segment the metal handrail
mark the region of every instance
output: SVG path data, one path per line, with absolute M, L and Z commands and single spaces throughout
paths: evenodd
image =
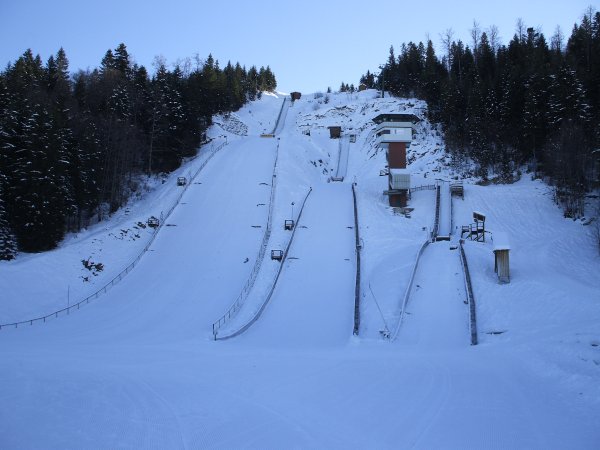
M 271 233 L 273 212 L 274 208 L 276 188 L 279 145 L 278 143 L 277 147 L 272 175 L 271 190 L 270 195 L 268 215 L 266 228 L 253 269 L 249 277 L 237 298 L 226 312 L 216 321 L 212 324 L 213 335 L 216 339 L 219 329 L 240 310 L 243 303 L 247 297 L 251 290 L 262 265 L 263 260 Z
M 45 323 L 48 318 L 58 318 L 62 313 L 70 314 L 71 310 L 79 310 L 82 305 L 89 304 L 91 300 L 97 299 L 101 294 L 105 294 L 108 290 L 119 282 L 134 268 L 151 246 L 166 220 L 171 214 L 180 201 L 190 185 L 192 180 L 198 176 L 200 172 L 218 151 L 222 149 L 227 143 L 226 142 L 210 150 L 210 154 L 208 156 L 191 178 L 166 214 L 160 213 L 163 218 L 154 232 L 151 238 L 134 260 L 123 270 L 110 281 L 92 294 L 82 300 L 67 307 L 39 317 L 22 321 L 12 323 L 0 324 L 0 329 L 11 327 L 17 328 L 21 325 L 32 325 L 37 322 Z
M 436 184 L 431 184 L 429 185 L 424 185 L 413 187 L 412 186 L 409 190 L 411 193 L 423 190 L 434 190 L 438 187 L 437 186 Z
M 355 187 L 357 183 L 353 183 L 352 186 L 355 226 L 356 264 L 355 293 L 354 320 L 353 334 L 358 336 L 360 325 L 360 316 L 361 278 L 361 260 L 360 255 L 361 247 L 359 231 L 358 213 L 357 204 L 357 199 Z
M 439 230 L 440 205 L 440 201 L 441 201 L 440 197 L 441 195 L 440 191 L 440 187 L 438 184 L 436 187 L 436 197 L 435 216 L 434 227 L 432 233 L 432 239 L 434 240 L 437 238 Z
M 219 337 L 214 333 L 214 340 L 225 340 L 239 336 L 250 328 L 260 317 L 270 301 L 275 289 L 283 268 L 293 241 L 303 211 L 307 200 L 313 188 L 311 187 L 305 197 L 296 220 L 296 225 L 293 229 L 290 239 L 283 254 L 277 273 L 267 296 L 258 311 L 254 315 L 246 324 L 236 331 L 225 336 Z
M 471 341 L 471 345 L 477 345 L 478 341 L 476 318 L 476 307 L 470 275 L 465 252 L 463 246 L 463 241 L 462 238 L 459 242 L 461 263 L 462 263 L 465 284 L 469 306 L 469 317 Z
M 406 306 L 408 302 L 418 267 L 421 257 L 427 247 L 431 243 L 428 238 L 421 246 L 418 251 L 416 258 L 407 287 L 404 294 L 402 303 L 401 308 L 400 317 L 398 321 L 398 324 L 392 338 L 392 341 L 396 339 L 398 334 L 405 315 Z
M 285 97 L 282 103 L 275 125 L 271 134 L 274 135 L 275 135 L 276 132 L 280 122 L 284 108 L 289 98 Z

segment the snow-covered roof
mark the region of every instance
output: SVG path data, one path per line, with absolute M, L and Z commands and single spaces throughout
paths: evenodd
M 510 250 L 510 243 L 508 235 L 506 232 L 501 232 L 495 231 L 492 235 L 493 247 L 493 251 L 504 250 Z
M 392 175 L 410 175 L 410 170 L 405 168 L 390 168 L 388 172 Z

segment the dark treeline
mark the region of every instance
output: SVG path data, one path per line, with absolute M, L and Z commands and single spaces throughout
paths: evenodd
M 243 67 L 229 63 L 222 69 L 210 54 L 206 61 L 197 60 L 194 69 L 191 64 L 175 65 L 171 71 L 157 58 L 155 74 L 150 76 L 145 67 L 133 64 L 124 43 L 113 50 L 108 50 L 97 69 L 70 74 L 68 59 L 62 48 L 45 63 L 29 50 L 0 73 L 0 259 L 11 259 L 17 250 L 32 252 L 54 248 L 67 231 L 76 231 L 122 207 L 135 185 L 136 176 L 172 170 L 180 166 L 183 157 L 194 155 L 214 114 L 237 110 L 248 101 L 260 97 L 262 91 L 273 91 L 277 84 L 270 68 Z
M 554 185 L 567 214 L 574 215 L 582 214 L 584 193 L 598 183 L 597 155 L 592 152 L 600 147 L 600 14 L 589 8 L 566 42 L 559 27 L 548 42 L 543 34 L 518 21 L 516 33 L 508 45 L 498 45 L 498 28 L 492 27 L 484 33 L 475 21 L 471 34 L 471 46 L 452 39 L 452 31 L 448 30 L 442 38 L 447 55 L 440 59 L 436 56 L 432 42 L 402 45 L 400 53 L 396 58 L 393 47 L 378 80 L 369 72 L 360 81 L 370 87 L 379 87 L 382 80 L 387 91 L 399 96 L 415 96 L 427 101 L 431 120 L 442 124 L 448 149 L 457 165 L 469 160 L 475 163 L 477 174 L 485 179 L 493 172 L 502 180 L 510 181 L 516 168 L 526 163 L 538 174 Z

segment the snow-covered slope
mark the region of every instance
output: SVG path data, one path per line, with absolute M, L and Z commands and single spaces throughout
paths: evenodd
M 465 199 L 453 199 L 451 225 L 470 224 L 473 209 L 487 214 L 487 229 L 511 234 L 511 284 L 497 284 L 490 243 L 465 243 L 477 304 L 480 346 L 469 346 L 468 317 L 456 244 L 457 232 L 444 220 L 453 241 L 432 243 L 423 254 L 400 331 L 394 343 L 382 338 L 379 330 L 396 328 L 415 255 L 433 228 L 435 190 L 413 192 L 410 218 L 395 213 L 382 194 L 388 180 L 378 174 L 385 166 L 385 153 L 375 149 L 372 118 L 383 112 L 413 112 L 424 118 L 425 104 L 413 99 L 378 99 L 372 90 L 356 94 L 331 94 L 328 98 L 305 95 L 288 108 L 275 138 L 260 138 L 274 129 L 284 96 L 266 95 L 228 117 L 218 118 L 209 136 L 229 143 L 211 160 L 190 187 L 138 266 L 98 302 L 48 323 L 0 331 L 0 447 L 5 448 L 503 448 L 597 448 L 600 436 L 596 421 L 600 411 L 600 301 L 599 260 L 586 227 L 563 218 L 544 185 L 526 178 L 510 186 L 481 186 L 465 183 Z M 88 287 L 79 279 L 82 259 L 100 254 L 107 269 L 94 278 L 96 285 L 133 259 L 150 237 L 142 233 L 132 242 L 114 239 L 110 234 L 169 208 L 178 194 L 175 176 L 190 173 L 201 163 L 202 155 L 181 169 L 115 218 L 69 240 L 53 253 L 23 256 L 0 267 L 1 313 L 9 319 L 27 318 L 64 305 L 67 289 L 73 302 Z M 290 238 L 283 221 L 295 216 L 307 192 L 313 187 L 273 294 L 262 315 L 244 334 L 225 341 L 212 341 L 212 323 L 228 309 L 246 283 L 264 235 L 275 155 L 278 147 L 272 233 L 268 241 L 267 254 L 250 295 L 228 326 L 236 330 L 261 307 L 281 263 L 269 260 L 269 250 L 285 248 Z M 442 135 L 426 120 L 421 121 L 408 154 L 413 187 L 457 176 L 447 168 Z M 353 337 L 355 256 L 351 183 L 356 183 L 362 251 L 361 327 L 359 337 Z M 329 138 L 329 125 L 342 125 L 345 134 L 357 134 L 356 143 L 349 143 L 345 182 L 331 182 L 339 162 L 339 142 Z

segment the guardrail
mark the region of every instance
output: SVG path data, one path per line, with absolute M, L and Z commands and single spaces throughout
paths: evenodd
M 440 188 L 439 184 L 436 187 L 436 197 L 435 216 L 434 227 L 432 233 L 432 238 L 434 241 L 437 237 L 439 230 L 440 205 L 441 198 Z
M 69 306 L 46 315 L 27 320 L 4 324 L 0 324 L 0 329 L 11 327 L 17 328 L 22 325 L 32 325 L 38 322 L 45 323 L 47 319 L 56 318 L 63 315 L 69 315 L 72 310 L 79 310 L 81 306 L 89 304 L 92 300 L 96 300 L 101 294 L 105 294 L 108 290 L 122 280 L 137 264 L 152 244 L 168 218 L 179 203 L 184 194 L 192 183 L 191 181 L 197 177 L 201 171 L 215 154 L 225 146 L 228 142 L 224 142 L 218 146 L 211 149 L 209 154 L 191 178 L 190 182 L 185 185 L 182 191 L 166 214 L 161 213 L 162 219 L 152 235 L 149 241 L 135 259 L 135 260 L 111 280 L 95 292 L 82 300 Z
M 259 319 L 269 302 L 274 291 L 288 255 L 289 250 L 291 247 L 304 207 L 309 196 L 312 191 L 312 187 L 311 187 L 305 197 L 296 220 L 296 224 L 293 229 L 292 234 L 285 250 L 281 261 L 275 278 L 267 296 L 265 300 L 259 309 L 254 315 L 246 324 L 236 331 L 226 336 L 219 337 L 213 331 L 214 340 L 225 340 L 239 336 L 246 331 Z
M 435 190 L 437 186 L 436 184 L 432 184 L 430 185 L 424 185 L 413 187 L 412 186 L 409 190 L 410 193 L 419 191 L 424 190 Z
M 469 306 L 469 317 L 471 341 L 471 345 L 477 345 L 478 341 L 476 319 L 476 309 L 475 300 L 473 292 L 471 280 L 466 257 L 463 246 L 464 241 L 461 239 L 459 242 L 460 254 L 461 262 L 463 269 L 464 278 Z
M 277 170 L 279 147 L 278 142 L 272 176 L 268 215 L 266 228 L 254 266 L 251 273 L 242 290 L 230 308 L 216 321 L 212 324 L 213 335 L 216 339 L 219 329 L 237 313 L 250 292 L 254 284 L 261 267 L 271 233 L 275 194 L 276 192 Z
M 356 267 L 355 290 L 354 320 L 353 335 L 359 335 L 360 319 L 360 308 L 361 286 L 361 260 L 360 256 L 361 246 L 359 232 L 359 227 L 357 205 L 357 198 L 355 189 L 356 183 L 352 183 L 352 187 L 354 211 L 355 230 L 356 250 Z
M 288 97 L 285 97 L 283 101 L 274 127 L 272 133 L 269 134 L 275 135 L 278 127 L 279 127 L 280 122 L 284 109 L 284 108 L 288 101 Z
M 430 240 L 428 238 L 421 246 L 418 251 L 411 275 L 403 298 L 400 315 L 396 329 L 393 335 L 392 340 L 396 339 L 400 329 L 405 313 L 406 306 L 408 302 L 416 274 L 421 257 L 427 247 L 430 243 Z

